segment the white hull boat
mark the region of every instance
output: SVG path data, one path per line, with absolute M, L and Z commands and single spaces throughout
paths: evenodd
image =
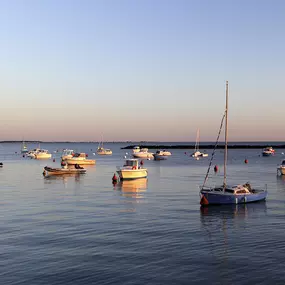
M 73 158 L 74 154 L 74 151 L 70 149 L 65 149 L 62 154 L 61 159 L 64 160 Z
M 199 159 L 201 157 L 208 157 L 208 154 L 206 153 L 200 152 L 199 149 L 199 145 L 200 133 L 198 128 L 196 138 L 195 148 L 194 151 L 191 156 L 197 159 Z
M 141 149 L 139 152 L 137 152 L 133 153 L 133 157 L 136 158 L 154 159 L 153 153 L 148 152 L 148 149 L 146 148 Z
M 118 175 L 121 180 L 129 180 L 142 178 L 146 178 L 148 174 L 148 173 L 147 169 L 140 166 L 137 159 L 127 159 L 123 167 L 118 167 L 117 170 Z
M 285 160 L 282 160 L 281 164 L 277 167 L 277 174 L 284 175 L 285 175 Z
M 52 156 L 52 154 L 47 151 L 49 150 L 40 149 L 36 154 L 35 152 L 35 157 L 33 158 L 38 159 L 50 159 Z
M 76 165 L 74 164 L 83 165 L 94 165 L 96 164 L 96 160 L 88 159 L 86 158 L 86 154 L 84 153 L 76 153 L 73 157 L 65 160 L 65 162 L 69 165 Z

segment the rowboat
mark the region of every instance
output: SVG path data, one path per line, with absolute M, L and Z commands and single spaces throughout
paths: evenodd
M 82 174 L 86 173 L 86 169 L 82 168 L 78 169 L 74 168 L 54 168 L 47 166 L 44 167 L 43 175 L 45 176 L 56 175 L 73 174 Z

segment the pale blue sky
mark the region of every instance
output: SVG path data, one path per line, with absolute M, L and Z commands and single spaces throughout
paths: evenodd
M 229 134 L 231 141 L 276 140 L 285 140 L 282 116 L 284 112 L 285 36 L 285 1 L 269 0 L 187 0 L 88 0 L 44 0 L 0 1 L 0 79 L 1 93 L 0 116 L 0 140 L 53 140 L 64 140 L 81 141 L 100 140 L 102 133 L 106 141 L 139 140 L 164 141 L 194 141 L 196 134 L 196 128 L 200 128 L 201 141 L 210 141 L 215 139 L 224 108 L 225 94 L 225 81 L 229 80 L 230 91 Z

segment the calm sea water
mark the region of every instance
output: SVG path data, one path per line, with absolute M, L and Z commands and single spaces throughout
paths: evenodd
M 196 161 L 185 154 L 185 150 L 172 150 L 173 155 L 165 161 L 144 161 L 149 171 L 149 179 L 119 183 L 113 187 L 111 179 L 117 166 L 122 165 L 125 153 L 131 151 L 120 149 L 127 144 L 105 144 L 114 151 L 112 156 L 94 156 L 97 161 L 96 166 L 89 166 L 86 175 L 50 178 L 44 178 L 42 174 L 44 165 L 59 166 L 59 153 L 53 152 L 63 148 L 70 148 L 87 153 L 92 157 L 97 145 L 85 143 L 64 144 L 54 143 L 40 145 L 52 152 L 55 159 L 42 161 L 24 158 L 19 154 L 20 144 L 0 144 L 0 159 L 5 165 L 0 171 L 0 191 L 1 195 L 0 214 L 0 284 L 181 284 L 285 284 L 284 264 L 285 258 L 285 177 L 276 177 L 276 166 L 284 156 L 279 149 L 274 157 L 261 157 L 261 150 L 229 150 L 228 181 L 234 183 L 243 183 L 248 181 L 257 186 L 267 185 L 269 195 L 266 202 L 229 207 L 211 207 L 200 210 L 199 199 L 199 186 L 203 181 L 210 158 L 206 158 Z M 220 184 L 222 180 L 222 173 L 214 174 L 212 169 L 209 184 Z M 212 166 L 217 165 L 222 170 L 223 153 L 218 149 Z M 249 164 L 243 163 L 246 157 Z M 29 145 L 29 149 L 37 146 Z

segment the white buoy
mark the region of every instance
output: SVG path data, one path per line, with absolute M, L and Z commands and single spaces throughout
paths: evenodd
M 125 160 L 127 157 L 128 156 L 124 156 Z
M 95 155 L 95 153 L 92 154 Z
M 284 155 L 284 152 L 280 153 L 283 155 Z

